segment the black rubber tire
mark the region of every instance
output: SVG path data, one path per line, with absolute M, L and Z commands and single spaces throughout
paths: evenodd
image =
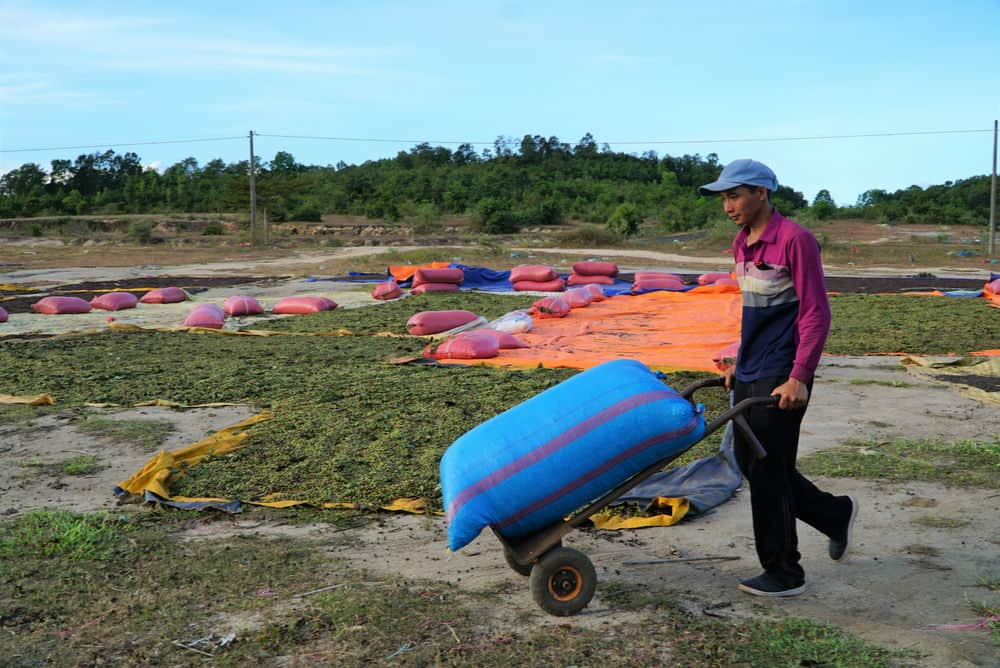
M 596 591 L 597 577 L 595 568 L 589 558 L 581 552 L 571 548 L 557 547 L 544 554 L 534 566 L 530 576 L 530 585 L 534 601 L 545 611 L 555 616 L 570 616 L 580 611 L 588 605 Z
M 511 553 L 508 549 L 504 549 L 503 552 L 505 560 L 509 567 L 518 574 L 526 577 L 530 575 L 533 569 L 534 563 L 522 564 L 516 561 Z

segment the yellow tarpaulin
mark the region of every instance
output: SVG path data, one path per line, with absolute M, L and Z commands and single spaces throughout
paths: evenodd
M 39 405 L 54 405 L 55 401 L 49 394 L 45 394 L 25 396 L 18 396 L 14 395 L 0 394 L 0 404 L 16 404 Z
M 993 378 L 1000 379 L 1000 357 L 967 357 L 943 360 L 920 356 L 906 356 L 901 361 L 907 371 L 920 377 L 947 382 L 956 386 L 962 395 L 987 403 L 1000 405 L 1000 390 L 991 391 L 969 384 L 973 377 L 986 379 Z
M 658 526 L 670 526 L 679 522 L 690 511 L 690 502 L 685 498 L 656 497 L 649 509 L 659 509 L 662 513 L 651 516 L 641 516 L 627 517 L 615 514 L 613 509 L 597 513 L 590 518 L 596 528 L 610 530 L 629 529 Z

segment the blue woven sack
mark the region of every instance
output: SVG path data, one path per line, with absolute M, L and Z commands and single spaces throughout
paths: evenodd
M 557 521 L 655 463 L 685 450 L 703 437 L 705 426 L 701 411 L 656 377 L 644 364 L 633 360 L 615 360 L 584 371 L 468 431 L 454 442 L 445 453 L 439 466 L 450 548 L 456 551 L 476 538 L 482 529 L 491 525 L 503 536 L 510 539 L 529 534 Z

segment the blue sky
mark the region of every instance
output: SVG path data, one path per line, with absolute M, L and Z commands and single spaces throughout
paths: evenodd
M 106 149 L 137 152 L 145 163 L 165 167 L 191 155 L 202 164 L 216 157 L 231 162 L 248 157 L 247 133 L 406 140 L 400 143 L 257 137 L 254 152 L 267 161 L 282 149 L 306 164 L 356 163 L 391 156 L 418 143 L 473 142 L 479 151 L 499 136 L 538 134 L 574 143 L 587 132 L 619 152 L 718 155 L 722 162 L 750 156 L 770 164 L 782 182 L 812 197 L 826 187 L 839 204 L 851 204 L 865 189 L 925 186 L 991 172 L 993 119 L 1000 117 L 1000 0 L 881 2 L 731 2 L 445 1 L 437 2 L 331 1 L 13 2 L 0 0 L 0 171 Z M 778 138 L 941 131 L 976 130 L 983 132 L 783 141 Z M 230 140 L 131 146 L 127 143 L 234 137 Z M 19 149 L 88 146 L 28 152 Z

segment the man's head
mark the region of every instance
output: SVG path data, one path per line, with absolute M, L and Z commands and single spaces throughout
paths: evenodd
M 770 194 L 778 188 L 777 178 L 772 170 L 762 163 L 749 159 L 740 159 L 727 164 L 717 180 L 699 188 L 699 192 L 703 195 L 717 194 L 721 196 L 725 212 L 736 223 L 742 225 L 753 225 L 765 222 L 770 214 Z
M 778 186 L 777 177 L 771 169 L 762 163 L 751 159 L 738 159 L 727 164 L 716 181 L 700 187 L 699 192 L 703 195 L 710 195 L 719 193 L 742 185 L 747 186 L 761 186 L 774 193 Z

